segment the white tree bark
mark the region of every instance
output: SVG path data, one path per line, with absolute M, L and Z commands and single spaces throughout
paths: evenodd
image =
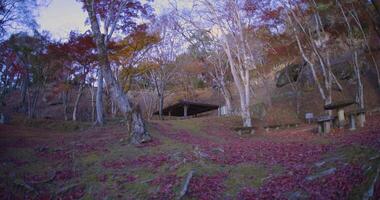
M 111 38 L 115 28 L 119 20 L 118 14 L 114 15 L 117 17 L 112 21 L 106 20 L 104 28 L 106 30 L 105 35 L 101 33 L 98 19 L 94 9 L 94 0 L 84 0 L 85 8 L 88 14 L 91 27 L 96 44 L 100 67 L 107 85 L 109 87 L 112 99 L 117 103 L 120 112 L 126 117 L 128 125 L 130 135 L 130 139 L 133 144 L 137 144 L 149 141 L 151 138 L 146 130 L 144 122 L 140 113 L 136 113 L 140 111 L 139 109 L 132 109 L 132 106 L 127 96 L 123 91 L 116 79 L 113 75 L 108 58 L 107 43 L 110 38 Z M 119 8 L 120 10 L 125 8 L 127 1 L 122 1 L 125 2 Z M 110 28 L 110 32 L 108 32 L 108 28 Z
M 84 85 L 82 84 L 80 84 L 77 95 L 74 105 L 72 119 L 73 121 L 77 121 L 77 113 L 80 100 L 83 93 L 83 91 Z

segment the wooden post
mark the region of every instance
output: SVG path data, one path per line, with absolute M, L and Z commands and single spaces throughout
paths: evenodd
M 184 117 L 187 117 L 188 113 L 187 115 L 188 109 L 188 105 L 184 105 Z
M 345 117 L 344 114 L 344 109 L 340 108 L 338 110 L 338 118 L 339 128 L 343 128 L 344 126 Z

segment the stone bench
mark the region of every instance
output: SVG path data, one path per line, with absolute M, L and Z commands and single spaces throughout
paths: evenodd
M 338 117 L 333 116 L 323 115 L 324 116 L 320 116 L 317 118 L 318 128 L 318 133 L 330 133 L 331 129 L 331 126 L 334 121 Z
M 257 128 L 254 127 L 237 127 L 232 129 L 235 131 L 240 135 L 250 134 L 254 134 L 255 133 L 255 129 Z
M 360 127 L 364 127 L 365 120 L 365 116 L 366 110 L 364 109 L 358 109 L 348 113 L 349 117 L 349 122 L 350 130 L 354 131 L 355 129 L 356 131 L 356 118 L 358 119 L 358 123 Z

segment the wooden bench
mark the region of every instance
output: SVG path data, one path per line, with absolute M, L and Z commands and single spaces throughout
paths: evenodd
M 255 133 L 255 129 L 257 128 L 254 127 L 237 127 L 232 130 L 236 131 L 239 135 L 248 134 L 253 134 Z
M 358 109 L 348 113 L 349 117 L 349 120 L 350 130 L 354 131 L 355 129 L 356 131 L 356 119 L 357 117 L 358 121 L 360 127 L 364 127 L 365 120 L 365 116 L 366 110 L 364 109 Z
M 318 128 L 318 133 L 330 133 L 331 129 L 331 123 L 337 118 L 334 116 L 323 115 L 325 116 L 320 116 L 317 118 Z

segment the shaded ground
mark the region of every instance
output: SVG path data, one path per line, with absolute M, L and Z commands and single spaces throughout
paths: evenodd
M 125 128 L 111 124 L 103 128 L 92 128 L 82 131 L 64 131 L 64 129 L 53 129 L 55 125 L 50 125 L 50 129 L 43 129 L 47 124 L 33 128 L 37 124 L 21 125 L 0 125 L 0 199 L 106 199 L 174 199 L 178 197 L 186 176 L 193 168 L 196 172 L 190 182 L 187 194 L 183 199 L 361 199 L 373 186 L 375 192 L 379 192 L 379 184 L 373 184 L 380 165 L 380 116 L 373 116 L 368 119 L 366 128 L 353 132 L 345 130 L 338 131 L 328 136 L 317 136 L 306 126 L 295 129 L 262 133 L 252 136 L 240 137 L 230 129 L 238 123 L 237 119 L 225 118 L 206 118 L 160 122 L 155 121 L 148 124 L 155 141 L 138 147 L 128 145 L 125 139 Z

